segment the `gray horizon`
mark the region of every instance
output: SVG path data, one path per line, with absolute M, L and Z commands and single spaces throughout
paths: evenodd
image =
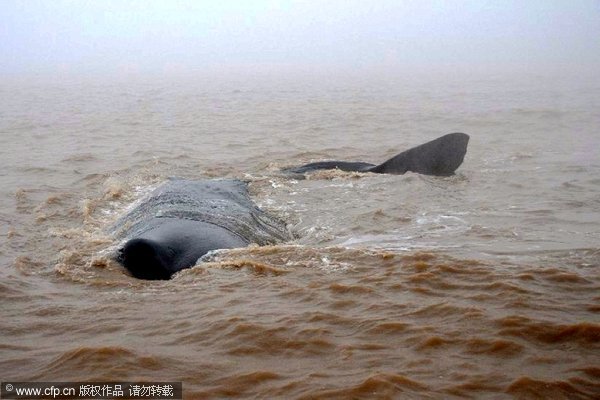
M 351 1 L 231 1 L 219 3 L 208 1 L 20 1 L 6 0 L 0 3 L 0 31 L 0 75 L 55 74 L 127 74 L 131 75 L 158 74 L 174 76 L 200 72 L 331 72 L 397 72 L 428 73 L 452 70 L 459 73 L 531 72 L 557 74 L 598 74 L 600 67 L 600 2 L 591 0 L 563 1 L 414 1 L 400 2 L 383 0 L 371 2 Z

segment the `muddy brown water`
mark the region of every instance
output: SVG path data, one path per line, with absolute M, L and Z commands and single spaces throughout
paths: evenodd
M 189 79 L 181 81 L 121 81 L 1 82 L 0 87 L 1 182 L 0 359 L 1 380 L 74 381 L 140 380 L 183 381 L 184 398 L 238 398 L 591 399 L 600 397 L 600 86 L 595 82 L 514 78 L 434 81 L 386 80 L 281 80 Z M 195 267 L 166 282 L 144 282 L 130 277 L 107 256 L 117 244 L 105 229 L 137 201 L 171 175 L 189 178 L 238 178 L 248 181 L 253 199 L 262 208 L 285 220 L 298 239 L 278 245 L 217 252 Z M 403 150 L 454 130 L 472 135 L 467 158 L 455 176 L 446 178 L 323 172 L 298 181 L 280 175 L 279 168 L 327 158 L 379 162 Z

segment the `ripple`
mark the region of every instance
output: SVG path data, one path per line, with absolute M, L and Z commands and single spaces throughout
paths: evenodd
M 544 322 L 535 321 L 524 317 L 514 316 L 510 316 L 498 320 L 497 323 L 501 328 L 499 334 L 503 336 L 513 336 L 522 338 L 527 340 L 551 344 L 569 342 L 586 346 L 590 346 L 600 343 L 600 324 L 584 322 L 570 325 L 560 325 Z

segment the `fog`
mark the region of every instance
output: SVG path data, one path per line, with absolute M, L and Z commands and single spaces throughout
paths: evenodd
M 374 71 L 394 72 L 443 71 L 477 72 L 504 71 L 570 74 L 594 73 L 600 69 L 600 2 L 596 0 L 459 1 L 339 0 L 305 1 L 247 0 L 223 1 L 133 1 L 113 0 L 91 1 L 23 1 L 1 0 L 0 5 L 0 74 L 7 76 L 27 74 L 135 74 L 154 73 L 174 75 L 207 71 L 283 71 L 326 72 L 347 71 L 360 73 Z

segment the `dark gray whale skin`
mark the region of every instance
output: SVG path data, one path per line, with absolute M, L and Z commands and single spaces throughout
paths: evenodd
M 118 221 L 112 229 L 114 235 L 123 241 L 115 257 L 135 278 L 154 280 L 170 279 L 177 271 L 194 266 L 198 259 L 212 250 L 244 247 L 252 243 L 263 245 L 278 243 L 294 238 L 283 222 L 263 212 L 250 199 L 246 183 L 238 180 L 192 180 L 172 179 L 159 187 L 147 198 Z M 283 171 L 292 176 L 318 170 L 335 168 L 346 171 L 402 174 L 409 171 L 425 174 L 445 176 L 453 174 L 463 161 L 466 151 L 469 137 L 462 133 L 452 133 L 401 153 L 379 165 L 361 162 L 329 161 L 313 163 Z
M 152 280 L 170 279 L 174 273 L 194 265 L 200 257 L 212 250 L 244 247 L 252 243 L 260 245 L 272 244 L 293 239 L 284 223 L 260 210 L 249 197 L 246 183 L 236 180 L 196 180 L 172 179 L 160 186 L 147 198 L 118 221 L 113 227 L 113 234 L 123 242 L 115 258 L 136 278 Z
M 369 172 L 391 174 L 403 174 L 409 171 L 427 175 L 444 176 L 452 175 L 462 163 L 467 150 L 469 136 L 463 133 L 451 133 L 403 152 L 378 165 L 362 162 L 332 161 L 326 161 L 307 164 L 302 166 L 287 169 L 283 171 L 294 174 L 303 174 L 317 170 L 332 169 L 339 169 L 343 171 Z

